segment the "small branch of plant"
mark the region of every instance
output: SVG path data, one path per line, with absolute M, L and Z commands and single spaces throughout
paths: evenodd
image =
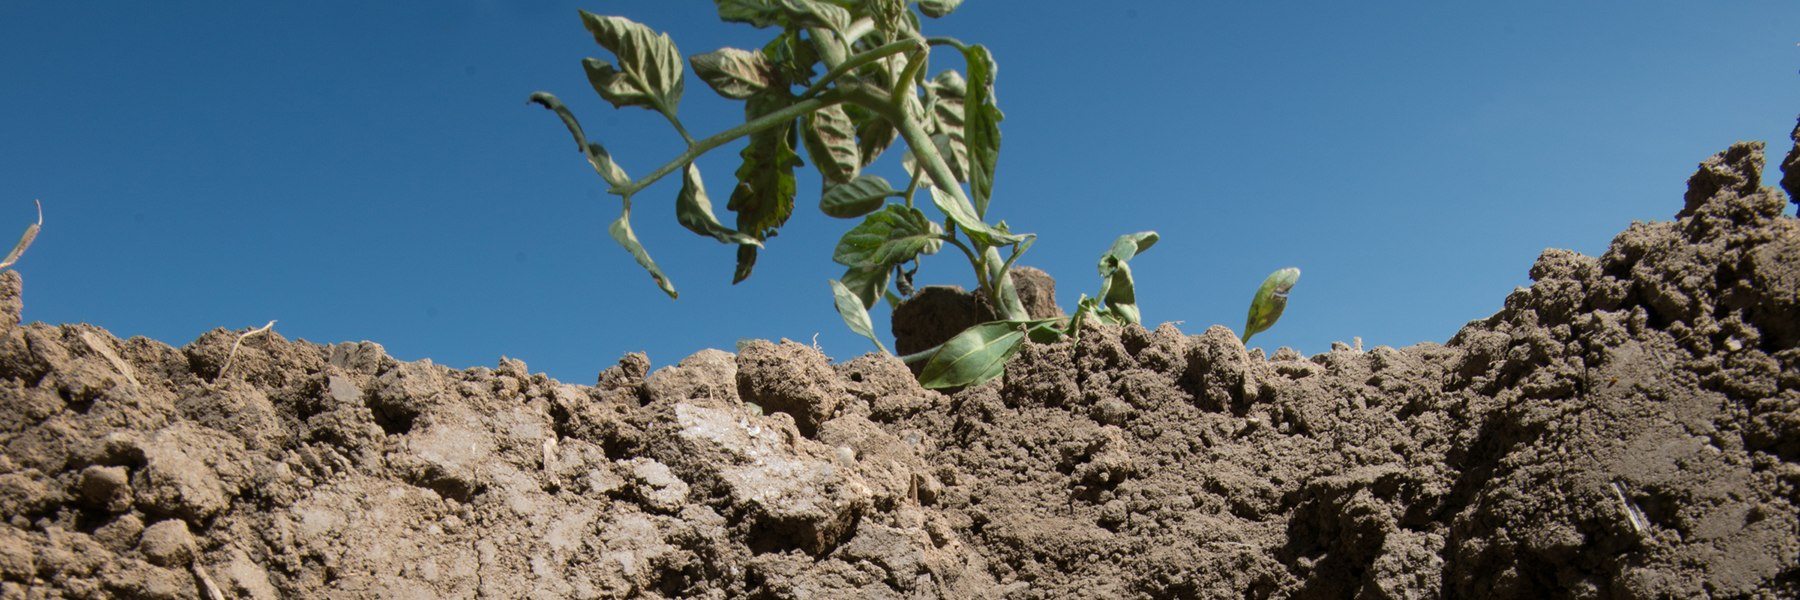
M 881 302 L 897 305 L 912 294 L 920 258 L 954 246 L 970 263 L 978 293 L 999 319 L 974 326 L 937 347 L 899 358 L 922 369 L 919 382 L 931 389 L 978 385 L 1003 373 L 1005 362 L 1028 340 L 1045 344 L 1079 336 L 1084 323 L 1115 325 L 1141 322 L 1129 261 L 1158 242 L 1155 231 L 1121 235 L 1099 261 L 1101 287 L 1094 297 L 1081 296 L 1073 316 L 1032 320 L 1019 297 L 1010 272 L 1037 236 L 1013 232 L 1004 220 L 989 222 L 1004 116 L 994 97 L 997 64 L 986 46 L 921 34 L 921 17 L 940 18 L 953 13 L 962 0 L 715 0 L 720 19 L 774 31 L 774 38 L 759 49 L 724 48 L 687 57 L 688 66 L 720 96 L 745 102 L 745 123 L 701 139 L 693 138 L 678 116 L 685 74 L 682 56 L 669 36 L 626 18 L 578 11 L 583 25 L 614 60 L 587 58 L 581 62 L 593 89 L 616 108 L 637 107 L 662 115 L 687 144 L 687 150 L 645 176 L 630 178 L 601 144 L 589 140 L 574 115 L 552 94 L 537 91 L 528 99 L 559 115 L 592 167 L 621 201 L 621 213 L 608 232 L 672 299 L 679 293 L 633 232 L 630 220 L 634 197 L 656 181 L 680 171 L 683 186 L 675 199 L 678 223 L 697 234 L 737 248 L 733 284 L 752 276 L 760 250 L 788 220 L 794 208 L 802 146 L 824 181 L 819 210 L 832 217 L 861 220 L 842 235 L 832 257 L 847 270 L 829 282 L 836 308 L 846 325 L 886 353 L 867 312 Z M 716 215 L 695 160 L 712 149 L 748 136 L 726 209 L 736 213 L 735 227 L 727 227 Z M 1287 269 L 1270 276 L 1253 303 L 1246 339 L 1278 319 L 1299 270 Z M 861 172 L 898 142 L 904 142 L 902 165 L 909 178 L 903 189 L 878 176 Z M 949 69 L 927 76 L 933 51 L 959 53 L 968 73 Z M 927 199 L 945 219 L 934 221 L 920 207 Z

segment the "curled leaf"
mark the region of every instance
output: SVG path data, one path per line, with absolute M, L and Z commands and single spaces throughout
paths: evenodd
M 861 175 L 848 183 L 830 186 L 823 192 L 819 207 L 826 215 L 838 218 L 855 218 L 863 216 L 882 208 L 886 198 L 900 194 L 882 177 L 871 175 Z
M 1099 261 L 1098 269 L 1103 279 L 1100 293 L 1092 300 L 1095 304 L 1094 313 L 1102 323 L 1111 325 L 1142 322 L 1139 310 L 1135 303 L 1135 285 L 1128 262 L 1155 244 L 1160 237 L 1154 232 L 1141 232 L 1120 236 Z
M 556 113 L 570 131 L 578 146 L 599 175 L 612 186 L 621 186 L 629 184 L 632 180 L 614 162 L 607 151 L 599 144 L 587 140 L 581 127 L 567 107 L 554 95 L 544 92 L 536 92 L 531 95 L 527 102 L 539 104 Z
M 689 61 L 695 73 L 699 76 L 718 94 L 731 99 L 744 100 L 766 89 L 776 82 L 773 67 L 762 52 L 730 48 L 722 48 L 713 52 L 691 56 Z
M 920 384 L 930 390 L 978 385 L 1003 374 L 1006 360 L 1016 353 L 1026 339 L 1024 327 L 1017 322 L 998 321 L 976 325 L 953 337 L 931 354 L 919 377 Z
M 658 35 L 646 26 L 622 17 L 595 15 L 584 10 L 579 10 L 584 25 L 593 35 L 596 42 L 614 54 L 619 63 L 616 67 L 607 61 L 590 58 L 582 61 L 590 82 L 601 96 L 616 107 L 637 106 L 653 109 L 673 118 L 677 111 L 683 89 L 683 67 L 679 51 L 666 33 Z
M 700 235 L 712 237 L 723 243 L 747 244 L 760 246 L 762 242 L 754 237 L 726 227 L 715 217 L 711 203 L 706 194 L 697 164 L 689 163 L 683 170 L 683 187 L 678 196 L 676 204 L 677 220 L 686 228 Z
M 737 212 L 737 229 L 760 239 L 767 239 L 791 217 L 797 186 L 793 170 L 805 164 L 793 150 L 799 135 L 791 121 L 750 135 L 750 143 L 739 153 L 744 162 L 736 172 L 739 182 L 729 200 L 727 209 Z M 786 107 L 793 101 L 784 90 L 772 89 L 752 97 L 746 105 L 746 119 L 751 120 Z M 742 256 L 740 252 L 740 274 L 747 276 Z
M 1299 269 L 1291 267 L 1279 270 L 1273 273 L 1259 286 L 1250 307 L 1243 340 L 1247 347 L 1250 338 L 1255 334 L 1269 329 L 1281 317 L 1288 299 L 1288 295 L 1301 273 Z

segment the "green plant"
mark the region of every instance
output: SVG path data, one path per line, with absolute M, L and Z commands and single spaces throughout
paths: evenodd
M 600 144 L 589 141 L 574 116 L 554 95 L 540 91 L 529 98 L 561 117 L 591 165 L 622 201 L 622 214 L 608 230 L 672 299 L 679 295 L 630 228 L 632 198 L 655 181 L 680 170 L 684 184 L 676 199 L 678 221 L 694 233 L 738 246 L 734 283 L 751 276 L 761 245 L 774 236 L 792 213 L 802 145 L 825 182 L 819 209 L 832 217 L 863 220 L 843 235 L 832 257 L 848 269 L 830 282 L 837 309 L 848 326 L 883 349 L 866 311 L 885 298 L 891 305 L 910 295 L 920 256 L 935 254 L 947 243 L 961 251 L 972 265 L 979 293 L 1001 318 L 972 328 L 938 347 L 902 359 L 924 364 L 920 382 L 929 387 L 956 387 L 981 383 L 996 376 L 1024 340 L 1049 341 L 1076 334 L 1085 318 L 1107 323 L 1139 322 L 1128 261 L 1157 241 L 1153 231 L 1123 236 L 1101 260 L 1102 291 L 1091 299 L 1083 297 L 1073 318 L 1031 320 L 1019 299 L 1009 271 L 1035 240 L 1035 234 L 1012 232 L 1004 221 L 988 224 L 1004 116 L 996 105 L 994 86 L 997 65 L 987 47 L 920 33 L 920 14 L 933 19 L 951 14 L 962 0 L 918 0 L 915 14 L 910 0 L 715 0 L 721 19 L 780 31 L 760 50 L 725 48 L 687 58 L 695 73 L 722 97 L 745 101 L 746 123 L 702 139 L 692 137 L 678 118 L 684 75 L 681 55 L 668 36 L 625 18 L 580 12 L 582 22 L 598 44 L 613 53 L 617 64 L 589 57 L 582 62 L 593 89 L 617 108 L 641 107 L 663 115 L 688 144 L 688 150 L 646 176 L 629 178 Z M 715 215 L 694 159 L 726 142 L 749 136 L 726 209 L 736 212 L 736 228 L 726 227 Z M 898 140 L 908 147 L 901 163 L 911 179 L 902 191 L 879 176 L 860 173 Z M 957 51 L 967 64 L 967 76 L 951 69 L 926 77 L 931 51 L 946 48 Z M 945 219 L 940 224 L 915 205 L 915 196 L 922 188 Z

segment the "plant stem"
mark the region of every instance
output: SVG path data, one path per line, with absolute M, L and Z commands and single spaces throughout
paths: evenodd
M 810 112 L 843 102 L 846 98 L 837 90 L 830 90 L 818 97 L 803 101 L 696 142 L 690 142 L 688 150 L 656 170 L 627 184 L 609 189 L 609 193 L 628 197 L 642 190 L 661 178 L 690 163 L 706 152 L 740 137 L 775 126 Z
M 830 83 L 843 75 L 863 66 L 891 55 L 910 50 L 919 47 L 920 41 L 915 38 L 891 43 L 857 54 L 834 67 L 802 93 L 799 97 L 803 99 L 809 98 L 821 92 Z

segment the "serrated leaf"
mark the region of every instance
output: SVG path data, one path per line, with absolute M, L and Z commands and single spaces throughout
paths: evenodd
M 859 298 L 864 307 L 872 309 L 886 292 L 891 279 L 891 272 L 886 267 L 850 267 L 840 280 Z
M 845 233 L 834 250 L 833 261 L 852 267 L 887 269 L 923 254 L 934 254 L 941 248 L 943 241 L 934 238 L 944 232 L 920 210 L 900 204 L 889 204 L 882 210 L 868 215 L 863 222 Z
M 651 258 L 636 237 L 629 224 L 629 212 L 626 212 L 609 226 L 608 231 L 613 239 L 631 253 L 633 257 L 652 277 L 661 289 L 672 299 L 678 298 L 678 293 L 669 280 Z
M 726 227 L 716 218 L 704 188 L 703 182 L 696 164 L 690 162 L 683 170 L 683 187 L 678 196 L 676 207 L 678 222 L 691 231 L 703 236 L 713 237 L 723 243 L 762 245 L 757 238 Z
M 631 183 L 630 178 L 612 160 L 609 154 L 600 144 L 587 141 L 583 130 L 570 111 L 554 95 L 544 92 L 535 92 L 530 97 L 527 103 L 537 103 L 557 114 L 573 136 L 578 146 L 599 175 L 612 186 L 621 186 Z
M 695 72 L 718 94 L 731 99 L 744 100 L 776 84 L 774 69 L 763 53 L 732 48 L 722 48 L 713 52 L 689 57 L 689 61 Z
M 828 187 L 821 196 L 820 208 L 826 215 L 838 218 L 855 218 L 864 216 L 881 208 L 888 197 L 900 195 L 884 178 L 872 175 L 860 175 L 851 182 Z
M 1016 236 L 996 229 L 984 223 L 965 199 L 932 185 L 930 191 L 935 206 L 978 242 L 990 246 L 1001 246 L 1016 243 L 1022 240 L 1024 236 Z
M 963 52 L 970 73 L 963 102 L 963 141 L 967 154 L 966 161 L 973 205 L 978 215 L 984 218 L 992 195 L 994 179 L 1001 142 L 1000 122 L 1004 120 L 1004 114 L 996 107 L 993 89 L 997 66 L 987 48 L 980 45 L 971 45 Z
M 927 16 L 933 18 L 941 18 L 950 14 L 955 11 L 962 2 L 962 0 L 920 0 L 918 5 L 921 12 Z
M 845 284 L 833 278 L 830 282 L 834 297 L 834 305 L 847 326 L 854 332 L 874 342 L 883 354 L 887 354 L 887 349 L 875 335 L 871 320 L 864 305 L 855 293 L 850 290 Z
M 759 246 L 744 244 L 739 247 L 737 252 L 733 283 L 734 285 L 748 278 L 752 273 L 758 257 Z
M 1300 275 L 1300 269 L 1291 267 L 1279 270 L 1273 273 L 1259 286 L 1250 308 L 1243 340 L 1247 348 L 1250 337 L 1273 326 L 1284 312 L 1289 293 Z
M 1022 326 L 1017 323 L 1002 321 L 976 325 L 950 339 L 931 355 L 919 377 L 920 384 L 930 390 L 978 385 L 1003 374 L 1006 360 L 1016 353 L 1026 339 Z
M 680 53 L 667 34 L 657 34 L 647 27 L 622 17 L 600 16 L 581 10 L 580 14 L 585 27 L 592 33 L 597 43 L 614 54 L 619 63 L 617 67 L 603 60 L 590 58 L 582 61 L 590 82 L 601 96 L 616 107 L 639 106 L 656 110 L 672 117 L 676 114 L 683 90 L 683 67 Z
M 862 165 L 853 124 L 840 105 L 833 105 L 808 113 L 803 119 L 802 133 L 808 152 L 816 166 L 828 182 L 847 183 L 857 178 Z
M 728 201 L 728 209 L 737 212 L 737 229 L 760 239 L 767 239 L 791 217 L 797 186 L 792 170 L 805 164 L 794 151 L 798 135 L 792 121 L 750 135 L 749 142 L 740 154 L 744 161 L 736 172 L 739 182 Z M 772 89 L 750 98 L 746 105 L 746 122 L 787 107 L 793 101 L 785 90 Z

